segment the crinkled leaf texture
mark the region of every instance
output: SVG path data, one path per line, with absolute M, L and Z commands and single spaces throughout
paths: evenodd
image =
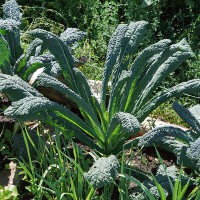
M 113 148 L 117 145 L 119 149 L 119 147 L 123 148 L 123 146 L 122 146 L 127 139 L 132 136 L 136 134 L 137 134 L 140 129 L 140 124 L 136 118 L 132 115 L 128 113 L 120 112 L 119 112 L 115 114 L 111 120 L 110 125 L 109 123 L 107 134 L 107 140 L 109 145 L 110 143 L 111 147 L 109 148 Z M 118 144 L 122 143 L 121 144 L 121 145 Z
M 8 2 L 7 0 L 3 6 L 3 19 L 0 20 L 0 31 L 1 33 L 7 41 L 9 45 L 10 51 L 11 49 L 12 56 L 15 62 L 20 56 L 21 56 L 23 51 L 20 45 L 20 30 L 19 28 L 20 22 L 22 18 L 22 14 L 20 13 L 20 9 L 18 3 L 14 0 L 9 0 Z
M 47 111 L 55 109 L 58 105 L 57 103 L 50 101 L 44 97 L 36 97 L 30 96 L 32 97 L 28 97 L 18 100 L 20 101 L 13 102 L 12 105 L 7 108 L 4 112 L 4 114 L 12 118 L 13 118 L 25 121 L 39 119 L 45 120 L 45 118 L 47 118 L 45 111 Z
M 34 96 L 38 97 L 42 97 L 42 96 L 37 90 L 32 87 L 26 82 L 22 80 L 22 79 L 15 75 L 16 76 L 12 76 L 4 74 L 0 74 L 0 92 L 2 92 L 6 94 L 12 101 L 17 101 L 26 97 L 30 97 Z
M 151 51 L 155 51 L 155 50 L 160 48 L 160 52 L 155 52 L 151 57 L 147 57 L 147 63 L 145 60 L 144 64 L 138 62 L 140 59 L 133 63 L 131 70 L 135 73 L 135 68 L 139 68 L 138 64 L 140 65 L 140 69 L 139 69 L 140 74 L 135 75 L 133 72 L 133 76 L 135 76 L 133 83 L 136 85 L 132 85 L 127 88 L 127 91 L 132 90 L 128 96 L 130 96 L 128 100 L 128 104 L 126 109 L 130 112 L 130 111 L 134 112 L 141 109 L 144 104 L 149 101 L 152 96 L 152 94 L 161 83 L 169 74 L 177 69 L 180 64 L 193 55 L 193 54 L 189 45 L 185 39 L 182 39 L 179 43 L 170 45 L 168 40 L 163 40 L 163 42 L 159 45 L 159 41 L 154 47 Z M 163 43 L 163 49 L 161 49 L 161 44 Z M 141 72 L 142 70 L 142 75 Z
M 200 170 L 200 105 L 198 104 L 188 109 L 185 108 L 176 102 L 172 105 L 174 109 L 181 118 L 192 127 L 193 130 L 184 132 L 186 137 L 188 137 L 188 142 L 184 141 L 187 143 L 187 146 L 183 146 L 178 156 L 177 160 L 179 164 L 183 164 L 183 166 L 188 167 L 194 170 Z M 174 138 L 178 142 L 184 142 L 181 138 L 181 133 Z M 172 134 L 172 137 L 174 137 L 174 134 Z
M 123 69 L 122 61 L 123 57 L 131 53 L 134 53 L 139 45 L 146 31 L 147 23 L 146 21 L 140 21 L 136 22 L 132 22 L 129 24 L 120 24 L 115 31 L 112 36 L 109 42 L 106 58 L 104 72 L 103 71 L 102 90 L 102 103 L 105 103 L 106 92 L 107 90 L 106 88 L 110 77 L 112 73 L 114 74 L 113 79 L 113 83 L 115 84 L 119 77 Z
M 100 188 L 112 182 L 117 178 L 119 169 L 120 167 L 119 161 L 117 159 L 114 155 L 110 155 L 109 157 L 102 157 L 95 161 L 95 162 L 88 172 L 84 174 L 85 179 L 91 183 L 94 188 Z
M 18 22 L 17 22 L 14 20 L 9 19 L 7 20 L 0 19 L 0 32 L 8 43 L 11 53 L 13 60 L 12 66 L 13 64 L 14 66 L 15 61 L 22 55 L 23 51 L 20 45 L 20 30 L 18 26 Z
M 3 38 L 1 34 L 0 35 L 0 70 L 3 72 L 1 73 L 12 74 L 12 71 L 10 69 L 10 49 L 9 49 L 7 41 Z
M 180 117 L 197 132 L 200 134 L 200 105 L 198 104 L 194 106 L 189 109 L 187 109 L 182 106 L 176 102 L 173 104 L 173 108 Z
M 155 178 L 157 182 L 158 182 L 163 189 L 166 197 L 168 198 L 166 199 L 171 199 L 173 194 L 172 195 L 171 187 L 169 181 L 170 180 L 174 186 L 176 180 L 180 177 L 181 183 L 183 188 L 188 181 L 190 179 L 190 183 L 190 184 L 194 184 L 194 180 L 192 179 L 191 179 L 186 175 L 184 174 L 180 174 L 180 173 L 177 167 L 173 165 L 169 167 L 168 167 L 161 165 L 160 165 L 157 170 Z M 144 185 L 156 199 L 160 199 L 160 195 L 158 190 L 153 179 L 151 178 L 152 179 L 147 179 L 143 181 L 141 181 Z M 145 200 L 147 199 L 145 196 L 143 191 L 142 190 L 136 191 L 138 190 L 134 190 L 132 194 L 130 196 L 131 199 L 135 200 L 137 199 L 141 200 Z M 140 177 L 137 179 L 140 180 Z
M 165 126 L 163 127 L 159 127 L 154 129 L 140 138 L 138 144 L 139 147 L 150 147 L 154 145 L 157 147 L 161 148 L 173 153 L 177 156 L 177 163 L 182 164 L 183 164 L 184 167 L 188 167 L 194 170 L 200 170 L 200 137 L 196 138 L 196 133 L 195 133 L 191 131 L 183 131 L 182 129 L 171 126 Z
M 193 93 L 200 90 L 200 80 L 198 79 L 184 83 L 160 93 L 156 96 L 152 95 L 156 88 L 166 76 L 176 69 L 182 62 L 192 55 L 192 51 L 185 40 L 171 46 L 169 40 L 163 40 L 143 50 L 136 58 L 131 67 L 130 64 L 130 55 L 136 52 L 146 30 L 147 22 L 142 21 L 119 25 L 112 37 L 109 43 L 102 83 L 102 100 L 101 105 L 91 96 L 91 92 L 85 76 L 75 66 L 74 59 L 70 49 L 63 40 L 67 40 L 73 42 L 79 38 L 79 34 L 72 37 L 70 30 L 64 33 L 61 38 L 51 33 L 44 30 L 38 29 L 31 31 L 29 34 L 38 39 L 31 44 L 25 57 L 22 56 L 15 65 L 26 70 L 20 70 L 23 80 L 29 80 L 32 74 L 36 75 L 32 82 L 38 88 L 50 88 L 57 91 L 66 96 L 78 107 L 81 117 L 77 116 L 75 113 L 63 106 L 50 101 L 29 88 L 24 84 L 28 88 L 26 92 L 19 80 L 12 87 L 12 83 L 7 84 L 6 80 L 0 84 L 3 90 L 13 98 L 11 99 L 16 100 L 14 96 L 10 92 L 19 90 L 19 94 L 16 95 L 18 101 L 13 103 L 4 113 L 18 119 L 25 120 L 40 117 L 42 113 L 47 116 L 45 111 L 53 111 L 53 114 L 72 124 L 78 128 L 82 132 L 90 137 L 95 139 L 96 144 L 102 149 L 102 152 L 114 153 L 119 151 L 118 147 L 122 148 L 124 143 L 127 138 L 137 133 L 139 129 L 139 124 L 148 114 L 165 101 L 173 97 L 182 95 L 184 93 Z M 12 42 L 19 44 L 19 30 L 15 20 L 1 20 L 0 26 L 0 30 L 7 41 L 10 47 L 13 47 Z M 108 107 L 106 105 L 106 95 L 108 82 L 112 76 L 112 85 L 110 93 L 111 98 Z M 17 48 L 11 49 L 11 55 L 15 58 L 19 58 L 15 54 Z M 63 79 L 62 83 L 57 80 L 57 75 L 61 75 Z M 47 54 L 41 54 L 43 47 L 49 51 Z M 47 74 L 55 75 L 55 79 L 47 75 Z M 165 140 L 166 146 L 173 144 L 172 141 L 169 145 Z M 36 74 L 33 72 L 40 67 Z M 175 139 L 174 145 L 179 144 Z M 12 40 L 15 36 L 16 32 L 16 40 Z M 175 147 L 173 151 L 179 151 Z M 47 68 L 50 68 L 49 72 Z
M 132 194 L 129 195 L 130 200 L 137 200 L 135 199 L 140 200 L 147 200 L 147 198 L 145 196 L 144 191 L 140 188 L 135 188 Z
M 198 164 L 198 167 L 200 167 L 200 137 L 195 141 L 190 143 L 190 146 L 187 151 L 188 157 L 192 158 L 193 160 L 197 160 Z
M 129 58 L 128 54 L 134 53 L 143 38 L 146 28 L 147 23 L 143 20 L 138 22 L 132 22 L 129 24 L 120 24 L 111 37 L 108 48 L 102 82 L 102 107 L 105 107 L 106 88 L 110 77 L 112 74 L 112 84 L 110 92 L 111 97 L 116 89 L 120 81 L 120 88 L 117 88 L 120 92 L 121 98 L 115 99 L 111 98 L 112 103 L 109 106 L 109 112 L 110 118 L 117 112 L 122 111 L 130 113 L 138 117 L 139 121 L 144 120 L 150 112 L 165 101 L 174 96 L 182 95 L 182 93 L 187 91 L 181 91 L 182 85 L 178 85 L 181 87 L 171 88 L 172 90 L 176 89 L 176 91 L 169 91 L 167 90 L 157 96 L 156 100 L 152 94 L 161 83 L 171 72 L 175 71 L 180 64 L 190 57 L 194 55 L 189 45 L 185 39 L 181 40 L 179 43 L 170 45 L 171 41 L 166 39 L 161 41 L 146 48 L 138 55 L 130 68 Z M 124 70 L 130 71 L 131 76 L 121 82 L 120 78 Z M 188 82 L 187 82 L 190 88 L 193 86 Z M 146 113 L 147 108 L 149 113 Z M 143 112 L 144 108 L 146 112 Z
M 190 168 L 194 170 L 196 170 L 200 172 L 200 136 L 196 141 L 192 142 L 190 142 L 190 144 L 188 148 L 183 148 L 180 156 L 180 160 L 179 163 L 186 167 Z
M 155 128 L 141 137 L 138 144 L 139 147 L 149 147 L 155 145 L 168 151 L 172 152 L 177 155 L 180 155 L 181 150 L 183 146 L 187 146 L 191 140 L 191 139 L 190 135 L 186 134 L 186 132 L 179 128 L 171 126 L 162 126 L 164 127 L 159 127 Z
M 66 45 L 62 39 L 55 35 L 51 33 L 41 29 L 36 29 L 28 33 L 31 35 L 42 40 L 47 48 L 53 55 L 59 64 L 60 68 L 62 69 L 62 73 L 69 88 L 75 90 L 73 91 L 77 91 L 76 81 L 74 75 L 73 69 L 75 66 L 73 57 L 69 49 Z
M 114 115 L 114 116 L 111 120 L 111 122 L 108 129 L 108 133 L 109 135 L 112 134 L 114 128 L 115 129 L 119 124 L 120 128 L 120 131 L 125 133 L 129 135 L 127 136 L 130 136 L 136 133 L 140 130 L 140 124 L 136 118 L 132 115 L 129 113 L 119 112 Z
M 20 22 L 22 17 L 22 13 L 21 15 L 20 10 L 18 3 L 14 0 L 9 0 L 8 2 L 7 0 L 3 6 L 3 18 L 5 19 L 9 19 L 14 20 L 18 22 Z
M 43 41 L 37 38 L 36 39 L 32 41 L 27 50 L 26 55 L 27 59 L 28 59 L 32 56 L 39 56 L 41 53 L 41 46 L 43 43 Z
M 164 102 L 174 97 L 178 97 L 184 94 L 198 94 L 196 93 L 200 92 L 200 79 L 195 79 L 185 82 L 183 82 L 171 88 L 165 90 L 159 93 L 155 96 L 148 102 L 144 105 L 143 105 L 141 109 L 139 109 L 137 113 L 131 113 L 133 114 L 137 117 L 140 122 L 141 122 L 155 109 Z
M 38 61 L 40 58 L 44 60 L 43 61 L 43 63 L 47 63 L 48 61 L 48 65 L 46 67 L 45 72 L 48 74 L 52 74 L 51 72 L 52 70 L 55 77 L 59 77 L 64 74 L 63 73 L 64 70 L 62 68 L 61 61 L 58 61 L 63 57 L 58 57 L 55 53 L 47 43 L 42 41 L 46 40 L 44 38 L 40 39 L 36 38 L 29 46 L 29 47 L 26 54 L 27 60 L 29 60 L 31 56 L 38 57 Z M 64 43 L 66 47 L 69 51 L 68 55 L 65 57 L 69 59 L 70 61 L 70 57 L 72 57 L 76 65 L 82 64 L 85 62 L 82 62 L 73 55 L 73 49 L 76 45 L 76 41 L 77 41 L 83 38 L 86 34 L 86 33 L 75 28 L 68 28 L 66 31 L 61 34 L 60 38 L 56 36 L 54 38 L 52 33 L 52 39 L 50 36 L 49 39 L 54 40 L 54 43 L 60 42 L 60 49 Z M 48 52 L 44 54 L 41 53 L 48 49 L 51 53 L 52 51 L 52 54 Z M 45 32 L 43 32 L 43 36 L 46 36 L 47 34 L 51 35 L 51 33 Z M 52 58 L 52 60 L 49 64 L 49 60 L 50 54 Z M 64 51 L 67 51 L 66 49 L 64 50 L 64 48 L 60 54 L 61 56 Z M 74 62 L 69 61 L 72 63 L 72 67 L 70 68 L 73 68 L 73 63 Z M 46 58 L 47 62 L 43 59 L 45 58 Z M 59 65 L 59 63 L 61 65 L 61 69 Z M 56 59 L 60 59 L 57 61 L 56 60 Z M 49 45 L 52 45 L 53 41 L 52 43 Z M 56 40 L 57 37 L 57 42 Z M 62 41 L 59 40 L 61 39 Z
M 155 177 L 157 181 L 161 186 L 164 189 L 165 195 L 166 196 L 172 195 L 171 186 L 170 188 L 169 178 L 174 186 L 175 182 L 180 175 L 182 187 L 184 187 L 184 185 L 188 183 L 189 177 L 183 174 L 180 174 L 180 173 L 176 166 L 172 165 L 173 166 L 168 167 L 161 165 L 160 165 L 158 169 Z M 159 199 L 160 196 L 156 186 L 155 185 L 154 181 L 144 181 L 144 184 L 156 198 L 157 199 Z M 191 179 L 190 184 L 194 183 L 193 182 Z

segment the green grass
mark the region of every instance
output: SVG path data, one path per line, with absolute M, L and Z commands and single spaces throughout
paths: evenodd
M 55 135 L 53 140 L 48 134 L 46 141 L 41 135 L 41 133 L 44 137 L 44 133 L 38 131 L 39 145 L 34 144 L 29 136 L 27 131 L 23 129 L 23 134 L 28 154 L 29 160 L 27 163 L 22 158 L 19 162 L 21 172 L 24 176 L 24 180 L 30 184 L 25 188 L 30 192 L 37 200 L 44 196 L 48 199 L 77 200 L 82 199 L 86 200 L 95 199 L 110 199 L 113 192 L 114 187 L 114 183 L 105 187 L 99 191 L 95 190 L 83 177 L 83 173 L 89 170 L 89 168 L 92 164 L 93 160 L 96 156 L 92 151 L 88 151 L 83 149 L 66 136 L 58 132 L 57 131 Z M 32 144 L 37 152 L 36 158 L 31 158 L 31 154 L 30 149 L 28 145 L 28 141 Z
M 103 71 L 104 65 L 104 60 L 97 55 L 95 55 L 95 49 L 94 49 L 91 44 L 93 42 L 86 39 L 85 41 L 81 42 L 79 46 L 75 50 L 75 56 L 78 58 L 82 57 L 80 56 L 84 56 L 87 58 L 87 62 L 82 66 L 80 68 L 81 71 L 85 74 L 88 79 L 95 80 L 101 80 L 102 78 Z
M 165 103 L 160 106 L 155 110 L 154 110 L 150 116 L 153 118 L 158 119 L 158 118 L 164 121 L 169 122 L 169 123 L 178 125 L 182 126 L 187 127 L 189 128 L 187 124 L 182 120 L 172 108 L 172 101 L 171 103 L 167 102 L 168 103 Z
M 125 165 L 126 161 L 126 153 L 122 152 L 120 160 L 121 167 L 119 177 L 117 181 L 98 189 L 93 188 L 90 183 L 85 180 L 83 176 L 83 173 L 88 171 L 94 161 L 98 157 L 92 150 L 84 148 L 74 142 L 71 136 L 56 131 L 52 137 L 50 133 L 44 133 L 41 128 L 37 133 L 39 141 L 39 144 L 34 144 L 29 135 L 27 130 L 22 131 L 28 154 L 29 162 L 24 162 L 23 158 L 19 160 L 19 168 L 24 180 L 29 183 L 26 187 L 27 192 L 18 190 L 19 194 L 18 198 L 26 197 L 27 194 L 32 194 L 34 199 L 38 199 L 45 198 L 49 200 L 87 200 L 96 199 L 101 200 L 108 199 L 113 199 L 113 193 L 119 192 L 120 200 L 130 199 L 130 183 L 133 183 L 138 186 L 140 193 L 147 197 L 150 200 L 156 200 L 144 184 L 134 177 L 131 170 Z M 173 196 L 181 195 L 181 196 L 185 195 L 188 185 L 182 187 L 181 184 L 180 179 L 177 179 L 172 191 Z M 29 146 L 30 144 L 34 147 L 37 153 L 37 157 L 32 158 Z M 162 187 L 158 184 L 154 178 L 157 188 L 165 200 Z M 197 198 L 198 194 L 197 186 L 189 195 Z M 159 156 L 160 163 L 163 164 L 161 157 Z M 130 159 L 134 159 L 134 154 Z
M 182 105 L 186 107 L 187 108 L 189 108 L 193 106 L 199 102 L 199 97 L 197 96 L 186 96 L 186 95 L 181 98 L 177 99 L 178 98 L 173 98 L 173 99 L 161 105 L 156 109 L 152 112 L 150 116 L 153 118 L 159 118 L 167 122 L 185 127 L 190 128 L 187 123 L 184 122 L 173 109 L 172 106 L 173 102 L 177 101 L 178 102 Z
M 85 152 L 80 149 L 75 143 L 71 142 L 71 148 L 69 148 L 69 142 L 65 136 L 61 135 L 57 132 L 54 140 L 50 136 L 47 136 L 47 140 L 41 137 L 39 131 L 37 132 L 39 140 L 39 146 L 32 144 L 37 152 L 37 156 L 35 159 L 31 158 L 31 152 L 29 152 L 29 147 L 27 141 L 31 141 L 27 131 L 23 131 L 23 135 L 26 143 L 26 146 L 29 157 L 29 162 L 27 163 L 23 160 L 18 163 L 23 171 L 25 178 L 25 180 L 29 182 L 28 191 L 33 194 L 35 198 L 45 197 L 48 199 L 80 199 L 82 196 L 85 200 L 93 188 L 82 179 L 83 171 L 88 169 L 88 163 Z M 83 191 L 87 191 L 83 194 Z

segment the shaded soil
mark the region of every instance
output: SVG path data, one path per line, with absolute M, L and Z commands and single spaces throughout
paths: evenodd
M 6 129 L 10 131 L 12 131 L 14 127 L 14 122 L 16 122 L 12 119 L 5 117 L 2 113 L 0 116 L 0 131 L 1 133 L 3 129 L 6 130 Z
M 140 151 L 139 149 L 135 148 L 132 149 L 132 152 L 130 152 L 130 150 L 127 151 L 125 155 L 126 155 L 126 163 L 127 163 L 132 166 L 142 170 L 146 172 L 152 172 L 154 175 L 160 164 L 156 151 L 154 147 L 147 147 L 149 148 L 144 148 Z M 163 150 L 159 149 L 158 150 L 163 162 L 167 167 L 172 165 L 176 165 L 176 158 L 173 154 Z M 86 152 L 90 152 L 92 151 L 89 147 L 85 146 L 79 142 L 78 145 L 80 147 L 86 151 Z M 73 149 L 72 151 L 72 157 L 73 155 Z
M 8 165 L 10 161 L 8 160 L 7 156 L 3 155 L 0 154 L 0 170 L 4 169 L 7 163 Z
M 4 94 L 0 93 L 0 109 L 3 109 L 3 107 L 7 107 L 11 105 L 11 102 L 9 100 Z
M 152 172 L 154 175 L 156 171 L 160 164 L 155 148 L 151 147 L 147 147 L 149 148 L 144 148 L 140 153 L 139 150 L 135 149 L 135 157 L 133 161 L 132 162 L 133 166 L 137 167 L 142 170 L 146 172 Z M 176 165 L 176 157 L 172 154 L 170 153 L 159 149 L 158 151 L 163 161 L 163 162 L 167 167 L 172 165 Z

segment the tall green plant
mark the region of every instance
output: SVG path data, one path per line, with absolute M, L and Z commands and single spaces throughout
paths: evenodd
M 3 6 L 3 19 L 0 19 L 0 30 L 1 56 L 0 68 L 3 73 L 7 73 L 8 74 L 13 75 L 13 69 L 16 62 L 22 54 L 23 52 L 20 43 L 20 31 L 19 27 L 21 19 L 21 15 L 19 7 L 16 1 L 15 0 L 11 0 L 6 2 Z
M 86 78 L 80 70 L 75 67 L 73 58 L 69 49 L 65 44 L 62 39 L 55 35 L 46 31 L 38 29 L 31 31 L 30 35 L 39 39 L 44 42 L 45 46 L 55 58 L 58 64 L 57 66 L 62 74 L 65 84 L 50 76 L 45 73 L 39 73 L 34 83 L 34 87 L 40 87 L 51 88 L 58 91 L 71 100 L 80 111 L 81 116 L 76 115 L 73 111 L 63 106 L 42 97 L 40 93 L 32 90 L 26 91 L 18 85 L 12 86 L 10 81 L 19 78 L 2 75 L 0 76 L 1 82 L 1 89 L 6 93 L 16 91 L 13 87 L 19 88 L 15 97 L 20 101 L 14 102 L 9 108 L 5 110 L 5 115 L 21 120 L 30 120 L 38 118 L 61 129 L 74 130 L 74 134 L 85 144 L 95 149 L 106 156 L 112 153 L 116 154 L 123 149 L 123 145 L 129 137 L 137 134 L 140 128 L 140 124 L 155 108 L 172 97 L 179 96 L 185 93 L 195 93 L 199 91 L 200 79 L 195 79 L 175 86 L 155 95 L 153 93 L 160 83 L 183 62 L 193 54 L 185 39 L 176 44 L 170 45 L 170 40 L 162 40 L 146 48 L 131 62 L 130 55 L 136 52 L 139 45 L 146 31 L 147 26 L 147 22 L 142 21 L 126 24 L 120 24 L 114 33 L 109 42 L 102 82 L 102 92 L 100 104 L 92 94 Z M 109 94 L 110 98 L 107 106 L 106 99 L 107 87 L 110 77 L 112 84 Z M 27 83 L 23 83 L 25 85 L 30 88 Z M 9 90 L 6 85 L 10 85 Z
M 49 53 L 43 55 L 43 52 L 46 51 L 46 48 L 42 41 L 38 39 L 34 40 L 28 47 L 26 51 L 22 49 L 21 45 L 20 36 L 21 33 L 20 28 L 22 17 L 19 6 L 15 0 L 8 0 L 3 6 L 3 19 L 0 19 L 0 69 L 2 73 L 12 75 L 18 74 L 23 80 L 28 81 L 33 73 L 38 69 L 44 66 L 48 66 L 47 73 L 52 74 L 57 77 L 59 72 L 56 69 L 56 65 L 57 63 L 53 55 Z M 86 34 L 86 33 L 75 28 L 67 28 L 60 36 L 64 43 L 63 45 L 68 46 L 70 52 L 73 53 L 73 49 L 75 49 L 77 45 L 77 41 L 83 38 Z M 73 55 L 72 60 L 78 65 L 84 64 L 77 59 Z

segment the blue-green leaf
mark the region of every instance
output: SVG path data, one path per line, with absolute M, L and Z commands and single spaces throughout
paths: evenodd
M 189 109 L 187 109 L 182 106 L 176 102 L 173 104 L 173 108 L 181 118 L 193 128 L 196 132 L 200 133 L 200 105 L 196 105 L 192 107 Z
M 12 68 L 10 62 L 10 49 L 9 49 L 7 41 L 1 36 L 1 33 L 0 35 L 0 69 L 2 72 L 3 73 L 12 75 Z
M 22 80 L 22 79 L 15 75 L 16 76 L 11 76 L 4 74 L 0 74 L 0 92 L 5 93 L 12 101 L 16 101 L 21 99 L 25 97 L 29 97 L 34 96 L 42 97 L 42 95 L 36 90 L 32 87 L 26 82 Z
M 91 183 L 94 188 L 100 188 L 110 183 L 111 183 L 117 178 L 119 169 L 120 167 L 119 162 L 115 156 L 113 155 L 108 156 L 110 157 L 102 157 L 95 161 L 95 162 L 88 172 L 84 174 L 85 179 Z
M 14 20 L 4 20 L 0 19 L 0 34 L 2 34 L 5 39 L 8 43 L 11 53 L 13 61 L 12 65 L 14 65 L 15 61 L 22 55 L 23 51 L 20 45 L 20 31 L 18 25 L 18 23 Z
M 199 92 L 200 92 L 200 79 L 194 79 L 189 81 L 181 83 L 171 88 L 167 89 L 162 92 L 158 94 L 154 97 L 148 102 L 144 105 L 141 108 L 137 113 L 133 112 L 131 113 L 136 116 L 141 123 L 148 115 L 149 114 L 160 105 L 170 99 L 174 97 L 178 97 L 184 94 L 195 94 Z
M 49 51 L 53 54 L 60 66 L 62 70 L 63 75 L 68 86 L 70 88 L 77 92 L 77 89 L 76 82 L 73 70 L 74 66 L 75 68 L 74 61 L 69 49 L 61 39 L 57 36 L 47 31 L 39 29 L 35 29 L 35 30 L 29 32 L 29 34 L 42 40 Z
M 22 18 L 22 14 L 20 13 L 20 9 L 18 3 L 14 0 L 8 0 L 10 1 L 6 1 L 4 5 L 3 3 L 3 18 L 5 19 L 14 20 L 18 22 L 20 22 Z

